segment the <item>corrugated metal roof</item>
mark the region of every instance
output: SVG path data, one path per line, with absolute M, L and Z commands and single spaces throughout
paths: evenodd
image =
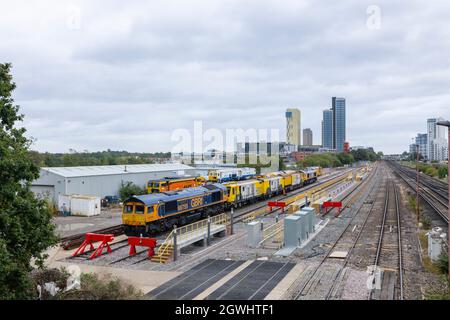
M 88 176 L 109 175 L 152 172 L 177 171 L 195 169 L 195 168 L 182 164 L 172 163 L 166 164 L 150 164 L 128 165 L 120 165 L 98 166 L 63 167 L 43 167 L 42 170 L 65 177 L 81 177 Z

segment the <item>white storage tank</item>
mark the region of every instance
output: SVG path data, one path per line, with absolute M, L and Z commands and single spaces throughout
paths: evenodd
M 78 195 L 72 195 L 71 198 L 71 215 L 82 216 L 91 216 L 100 215 L 101 211 L 101 201 L 99 197 L 88 196 Z

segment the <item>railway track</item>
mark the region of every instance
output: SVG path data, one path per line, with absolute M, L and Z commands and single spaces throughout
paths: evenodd
M 317 299 L 319 295 L 323 299 L 332 299 L 333 292 L 336 291 L 337 286 L 345 268 L 358 241 L 375 204 L 374 200 L 370 201 L 364 201 L 342 231 L 315 268 L 299 285 L 300 289 L 295 290 L 292 296 L 295 300 L 302 298 L 309 295 Z M 378 166 L 366 181 L 364 188 L 360 189 L 357 193 L 353 193 L 356 189 L 352 190 L 352 192 L 346 195 L 345 198 L 352 196 L 347 202 L 352 202 L 356 197 L 360 197 L 361 193 L 369 188 L 368 196 L 373 194 L 375 187 L 379 188 L 378 178 L 374 181 L 371 180 L 377 176 Z M 337 261 L 330 256 L 333 252 L 343 248 L 348 251 L 346 257 L 337 268 L 334 264 Z M 368 211 L 366 215 L 361 216 L 361 212 L 368 207 Z M 328 262 L 332 260 L 333 266 L 331 272 Z M 327 272 L 329 274 L 328 278 L 321 282 Z M 354 230 L 359 226 L 359 232 L 354 233 Z M 351 243 L 349 248 L 349 242 Z
M 148 252 L 148 249 L 144 249 L 146 250 L 143 250 L 136 252 L 136 254 L 129 256 L 131 255 L 128 255 L 112 261 L 108 263 L 108 265 L 112 265 L 128 260 L 132 260 L 130 264 L 128 265 L 134 265 L 144 261 L 148 260 L 148 257 L 142 258 L 139 258 L 142 254 Z M 136 257 L 137 257 L 140 259 L 136 259 Z
M 351 171 L 345 171 L 345 172 L 332 177 L 328 179 L 324 180 L 317 184 L 308 185 L 308 186 L 292 191 L 285 195 L 278 196 L 269 200 L 264 200 L 262 204 L 245 211 L 234 217 L 234 222 L 236 223 L 244 221 L 246 217 L 257 211 L 262 209 L 267 208 L 267 203 L 270 201 L 282 201 L 290 198 L 296 195 L 300 194 L 317 187 L 334 179 L 346 176 Z M 275 213 L 281 211 L 281 208 L 276 208 L 271 211 L 267 213 L 260 215 L 263 216 L 269 214 Z M 334 185 L 332 185 L 321 191 L 330 189 L 334 187 Z
M 125 247 L 129 246 L 126 238 L 125 240 L 123 240 L 110 244 L 110 246 L 112 250 L 111 252 L 113 252 Z M 72 260 L 85 260 L 89 259 L 89 256 L 96 250 L 94 249 L 95 250 L 91 250 L 85 251 L 85 252 L 74 257 L 71 256 L 67 258 L 69 259 Z M 105 247 L 103 251 L 107 250 L 106 249 Z
M 386 190 L 385 201 L 380 230 L 374 262 L 374 267 L 384 270 L 383 275 L 383 286 L 379 289 L 372 290 L 369 295 L 369 299 L 383 300 L 397 297 L 402 301 L 404 296 L 403 283 L 403 257 L 401 229 L 401 216 L 397 188 L 389 176 Z
M 81 245 L 85 239 L 85 233 L 81 233 L 74 235 L 70 236 L 61 238 L 60 241 L 61 246 L 66 250 L 70 250 L 75 248 Z M 110 227 L 93 231 L 90 233 L 107 234 L 113 234 L 114 236 L 118 236 L 124 234 L 123 225 L 117 225 Z
M 339 299 L 339 294 L 348 263 L 352 258 L 356 247 L 362 240 L 362 236 L 374 231 L 373 226 L 375 216 L 373 215 L 376 199 L 380 193 L 381 183 L 377 180 L 372 183 L 366 199 L 357 210 L 324 256 L 314 268 L 305 273 L 305 277 L 296 283 L 299 287 L 293 297 L 297 299 Z M 386 293 L 390 290 L 391 298 L 403 300 L 404 295 L 403 280 L 404 269 L 403 262 L 403 246 L 401 232 L 401 214 L 396 186 L 389 175 L 384 183 L 385 189 L 382 200 L 384 204 L 381 216 L 380 230 L 377 234 L 376 247 L 376 252 L 372 253 L 374 266 L 383 269 L 385 282 L 380 290 L 377 290 L 375 295 L 373 290 L 368 294 L 368 299 L 386 299 Z M 344 259 L 337 259 L 331 254 L 344 251 L 346 254 Z
M 419 195 L 440 217 L 444 222 L 448 224 L 448 187 L 443 183 L 425 175 L 421 175 L 419 181 Z M 416 182 L 416 173 L 410 169 L 408 169 L 396 163 L 388 162 L 390 166 L 401 179 L 415 192 L 417 187 Z

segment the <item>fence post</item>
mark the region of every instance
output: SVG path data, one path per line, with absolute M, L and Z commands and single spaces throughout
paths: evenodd
M 174 248 L 173 255 L 173 260 L 176 261 L 177 259 L 177 229 L 176 225 L 174 225 L 173 234 L 173 250 Z
M 231 208 L 230 217 L 230 233 L 232 236 L 234 232 L 233 228 L 234 222 L 234 210 L 235 209 Z
M 208 216 L 207 225 L 207 244 L 209 247 L 210 243 L 210 239 L 211 225 L 211 220 L 210 216 Z

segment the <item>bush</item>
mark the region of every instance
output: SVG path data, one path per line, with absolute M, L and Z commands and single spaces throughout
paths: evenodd
M 81 276 L 81 289 L 78 293 L 78 295 L 82 295 L 82 298 L 86 298 L 98 300 L 112 300 L 135 299 L 140 298 L 143 294 L 133 286 L 125 283 L 121 280 L 117 278 L 114 278 L 110 275 L 106 275 L 101 278 L 96 274 L 92 273 L 83 273 Z M 72 298 L 76 297 L 77 294 L 72 293 L 67 295 Z
M 36 292 L 36 296 L 38 296 L 37 288 L 38 284 L 42 288 L 41 295 L 40 299 L 45 300 L 54 299 L 58 299 L 60 294 L 59 292 L 54 298 L 47 291 L 43 289 L 46 282 L 47 283 L 54 282 L 57 287 L 62 290 L 66 289 L 67 283 L 67 279 L 69 278 L 69 274 L 65 270 L 53 269 L 36 269 L 31 272 L 31 277 L 33 284 L 34 289 L 35 288 Z
M 448 174 L 448 168 L 445 166 L 441 166 L 440 168 L 439 166 L 438 173 L 438 177 L 441 179 L 445 178 Z
M 445 274 L 448 274 L 448 256 L 447 252 L 443 252 L 439 257 L 438 261 L 436 263 L 440 271 Z
M 438 170 L 436 168 L 432 167 L 428 167 L 425 171 L 426 174 L 432 177 L 433 177 L 437 176 Z
M 432 222 L 430 218 L 425 216 L 422 216 L 421 220 L 423 228 L 423 229 L 427 230 L 431 229 Z M 415 206 L 415 199 L 414 201 L 414 208 Z
M 417 201 L 416 196 L 410 195 L 408 199 L 408 203 L 410 207 L 413 212 L 416 212 L 417 208 Z
M 119 195 L 122 201 L 123 201 L 132 196 L 137 195 L 142 195 L 147 193 L 147 190 L 136 185 L 131 182 L 127 182 L 126 184 L 122 184 L 122 185 L 119 191 Z

